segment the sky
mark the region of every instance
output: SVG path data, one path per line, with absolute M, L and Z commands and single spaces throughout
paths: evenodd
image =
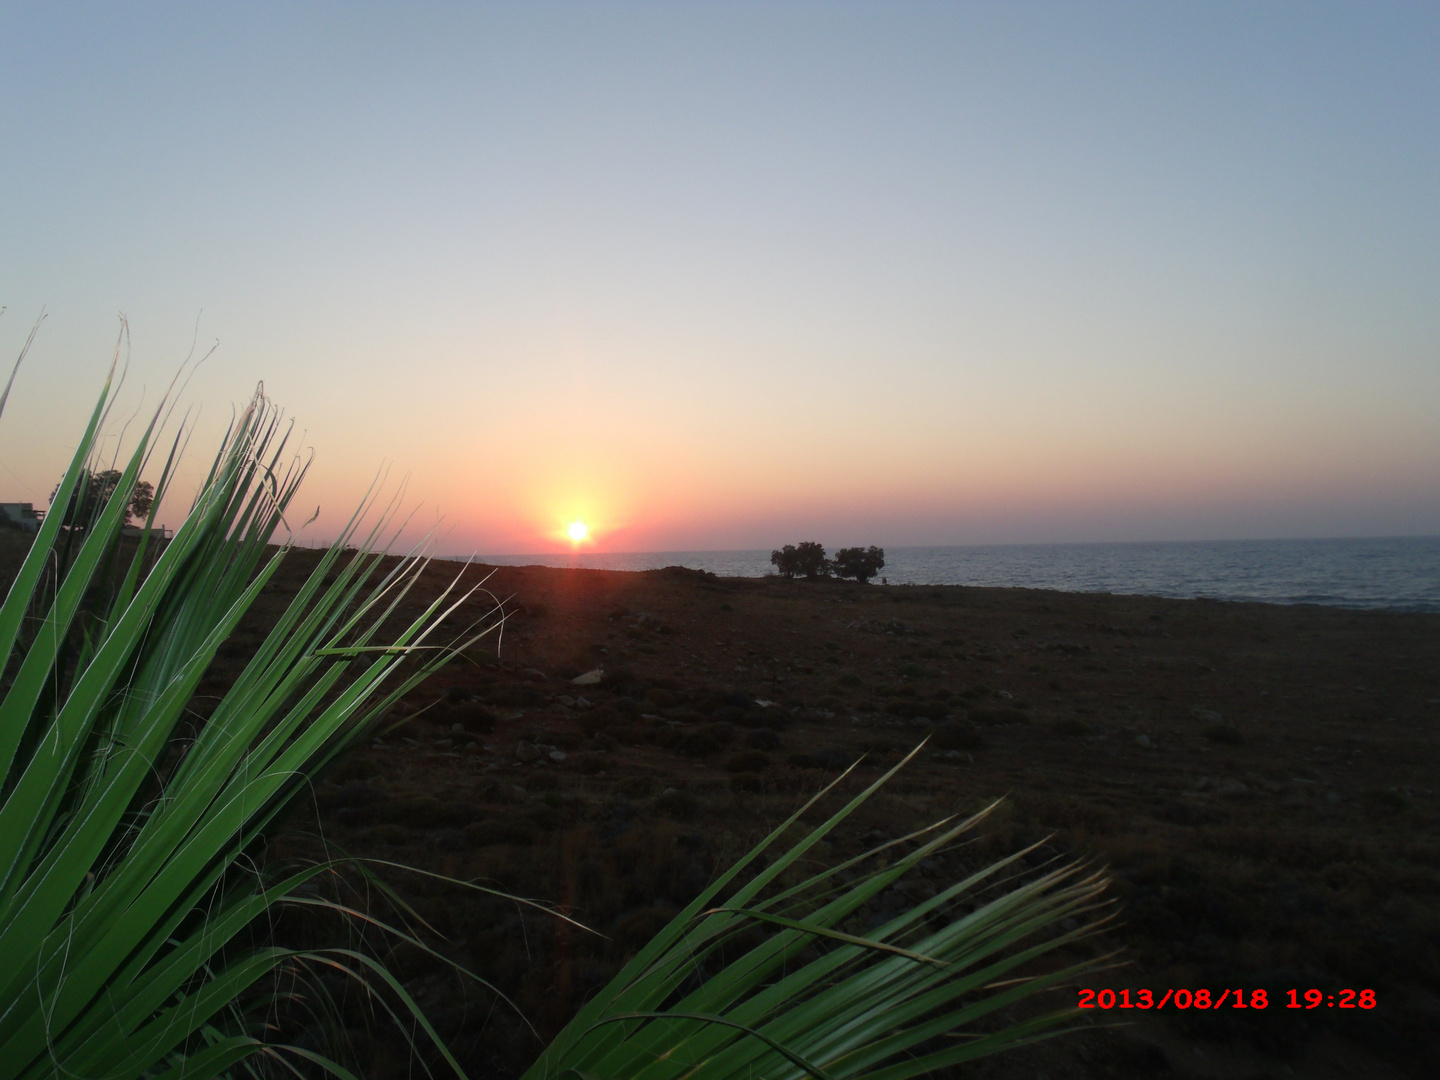
M 230 412 L 261 381 L 316 453 L 300 502 L 322 511 L 303 543 L 330 537 L 379 475 L 448 554 L 563 551 L 572 520 L 589 524 L 588 547 L 616 551 L 768 548 L 808 539 L 844 546 L 1440 534 L 1440 5 L 1375 3 L 93 4 L 5 2 L 0 15 L 0 361 L 11 362 L 43 309 L 45 318 L 0 423 L 0 501 L 47 503 L 109 368 L 122 312 L 130 325 L 121 416 L 154 404 L 193 349 L 208 355 L 182 394 L 198 411 L 184 483 L 197 483 Z M 178 520 L 189 497 L 176 493 L 161 514 Z

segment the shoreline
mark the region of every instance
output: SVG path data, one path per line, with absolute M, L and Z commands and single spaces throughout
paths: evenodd
M 1440 615 L 1440 606 L 1432 606 L 1427 602 L 1420 606 L 1367 605 L 1356 602 L 1303 599 L 1270 599 L 1258 597 L 1233 597 L 1135 592 L 1112 589 L 1069 589 L 1017 584 L 982 584 L 934 582 L 870 582 L 861 587 L 852 581 L 831 578 L 812 581 L 797 579 L 790 583 L 815 588 L 835 586 L 886 589 L 965 589 L 1004 592 L 1049 593 L 1061 596 L 1192 602 L 1206 604 L 1254 604 L 1268 607 L 1295 608 L 1388 614 Z M 472 565 L 489 570 L 562 571 L 591 571 L 610 574 L 637 574 L 658 573 L 674 569 L 691 571 L 695 568 L 679 565 L 632 570 L 604 567 L 560 566 L 542 563 L 497 563 L 477 559 Z M 759 585 L 788 583 L 781 575 L 745 576 L 716 574 L 716 579 Z
M 1328 606 L 1365 610 L 1440 612 L 1440 537 L 1403 537 L 1354 540 L 1181 542 L 1104 544 L 1009 545 L 895 548 L 887 551 L 887 564 L 878 574 L 893 586 L 1003 588 L 1041 588 L 1067 592 Z M 773 575 L 766 551 L 742 549 L 731 551 L 676 551 L 605 553 L 568 552 L 475 556 L 475 562 L 491 566 L 571 568 L 635 572 L 675 565 L 712 572 L 724 578 L 757 579 Z M 467 562 L 466 557 L 448 556 L 446 562 Z

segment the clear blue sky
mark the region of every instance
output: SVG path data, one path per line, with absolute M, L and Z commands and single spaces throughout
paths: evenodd
M 104 372 L 121 310 L 132 324 L 131 396 L 165 385 L 194 335 L 220 347 L 190 385 L 204 405 L 199 444 L 258 379 L 298 420 L 318 452 L 308 494 L 332 529 L 383 463 L 410 477 L 408 498 L 444 515 L 448 549 L 496 552 L 550 548 L 573 517 L 590 520 L 596 544 L 618 550 L 773 546 L 798 539 L 889 544 L 1440 533 L 1440 4 L 414 4 L 85 5 L 8 3 L 0 10 L 0 356 L 14 355 L 42 304 L 50 314 L 0 427 L 0 499 L 44 502 Z

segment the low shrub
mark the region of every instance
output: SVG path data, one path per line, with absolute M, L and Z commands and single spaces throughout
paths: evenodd
M 1090 726 L 1077 718 L 1066 718 L 1058 721 L 1053 725 L 1056 733 L 1065 736 L 1086 736 L 1092 733 Z
M 886 711 L 892 714 L 906 719 L 921 718 L 932 720 L 941 720 L 952 711 L 944 703 L 932 701 L 928 702 L 922 702 L 904 699 L 890 701 L 886 707 Z
M 433 796 L 419 796 L 412 798 L 388 803 L 384 815 L 390 823 L 402 825 L 412 828 L 425 829 L 469 824 L 475 814 L 464 804 L 440 799 Z
M 971 751 L 983 749 L 987 745 L 983 735 L 977 726 L 969 720 L 942 724 L 933 731 L 930 744 L 940 750 L 950 750 Z
M 1029 719 L 1028 715 L 1022 710 L 1013 707 L 996 709 L 986 708 L 972 709 L 969 713 L 969 719 L 974 723 L 987 726 L 997 726 L 1027 723 Z
M 621 779 L 615 785 L 616 793 L 629 798 L 645 798 L 653 794 L 658 784 L 654 776 L 642 774 Z
M 372 835 L 377 840 L 390 846 L 408 846 L 412 843 L 413 833 L 409 828 L 399 824 L 387 823 L 376 827 Z
M 341 761 L 330 774 L 329 779 L 337 784 L 346 784 L 350 782 L 372 779 L 380 775 L 383 771 L 379 763 L 369 756 L 354 755 Z
M 902 676 L 910 678 L 932 678 L 937 676 L 935 671 L 916 662 L 907 662 L 897 667 L 897 673 Z
M 475 734 L 488 734 L 494 731 L 497 718 L 490 710 L 477 702 L 471 702 L 451 707 L 444 716 L 444 720 L 450 724 L 459 724 L 467 732 Z
M 645 740 L 666 749 L 673 749 L 679 747 L 681 743 L 682 735 L 679 729 L 663 721 L 650 724 L 644 731 Z
M 527 822 L 508 820 L 486 820 L 473 823 L 464 827 L 462 834 L 469 843 L 476 847 L 485 847 L 503 844 L 510 844 L 520 846 L 530 846 L 539 839 L 540 831 Z
M 726 763 L 726 771 L 733 773 L 756 773 L 761 772 L 770 767 L 772 763 L 768 755 L 759 750 L 749 749 L 732 756 Z
M 846 750 L 839 748 L 824 748 L 811 752 L 790 754 L 785 761 L 793 768 L 808 769 L 819 769 L 827 771 L 840 771 L 850 766 L 854 760 L 853 756 Z
M 756 728 L 748 731 L 745 742 L 747 747 L 752 750 L 763 751 L 774 750 L 780 746 L 781 741 L 776 732 L 768 728 Z
M 677 747 L 682 753 L 692 757 L 706 757 L 714 755 L 725 748 L 734 740 L 734 726 L 724 723 L 713 723 L 701 729 L 685 731 L 679 738 Z
M 576 763 L 577 771 L 583 776 L 592 776 L 602 772 L 608 772 L 614 769 L 615 765 L 614 759 L 602 753 L 587 753 L 579 758 Z
M 695 797 L 688 792 L 673 789 L 663 793 L 655 799 L 652 805 L 656 811 L 677 820 L 686 821 L 694 820 L 699 811 L 699 804 Z

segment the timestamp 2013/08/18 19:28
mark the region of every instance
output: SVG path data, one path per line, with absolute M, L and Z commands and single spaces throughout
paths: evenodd
M 1171 988 L 1158 995 L 1148 989 L 1099 989 L 1081 988 L 1079 992 L 1078 1008 L 1083 1009 L 1162 1009 L 1168 1006 L 1180 1009 L 1217 1009 L 1223 1007 L 1265 1009 L 1271 1004 L 1266 989 L 1255 989 L 1248 992 L 1239 988 L 1212 992 L 1206 989 Z M 1331 994 L 1313 988 L 1302 991 L 1294 988 L 1284 992 L 1290 1000 L 1283 1006 L 1290 1009 L 1312 1009 L 1324 1006 L 1343 1009 L 1372 1009 L 1376 1007 L 1376 992 L 1372 989 L 1357 990 L 1347 988 Z

